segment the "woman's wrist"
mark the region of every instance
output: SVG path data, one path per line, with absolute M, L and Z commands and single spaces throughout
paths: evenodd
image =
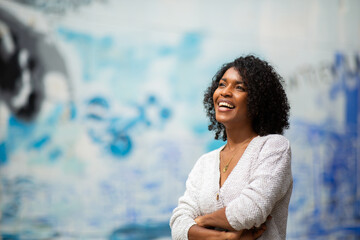
M 242 231 L 240 232 L 223 232 L 222 231 L 223 235 L 224 238 L 222 239 L 228 240 L 232 240 L 239 239 L 239 238 L 241 235 Z
M 238 238 L 241 234 L 237 236 L 235 232 L 217 231 L 219 230 L 217 230 L 205 228 L 200 226 L 196 224 L 196 225 L 191 226 L 188 232 L 188 239 L 191 240 L 205 239 L 210 240 L 231 240 L 240 239 Z
M 238 239 L 236 233 L 234 232 L 218 231 L 217 231 L 218 233 L 216 237 L 216 239 L 227 240 L 234 240 Z

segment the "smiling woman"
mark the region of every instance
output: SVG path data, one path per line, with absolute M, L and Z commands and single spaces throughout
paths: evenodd
M 227 143 L 220 148 L 203 155 L 196 163 L 189 175 L 184 195 L 179 199 L 179 204 L 174 210 L 170 223 L 173 239 L 285 239 L 287 222 L 288 208 L 292 190 L 291 153 L 289 141 L 282 134 L 284 129 L 289 127 L 288 119 L 290 109 L 286 95 L 282 85 L 282 79 L 268 63 L 253 56 L 247 56 L 236 59 L 232 62 L 225 64 L 216 74 L 204 97 L 204 104 L 210 121 L 209 130 L 215 130 L 215 139 L 222 138 Z

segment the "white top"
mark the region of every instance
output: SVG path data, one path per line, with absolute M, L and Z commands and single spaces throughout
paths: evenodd
M 289 203 L 292 190 L 291 153 L 289 141 L 282 135 L 273 134 L 261 137 L 257 136 L 251 141 L 240 159 L 220 189 L 220 152 L 225 146 L 201 156 L 190 173 L 186 182 L 186 190 L 183 196 L 179 198 L 178 206 L 174 210 L 170 222 L 170 226 L 172 230 L 172 239 L 179 240 L 188 240 L 188 229 L 195 224 L 194 219 L 199 216 L 211 213 L 226 206 L 226 216 L 231 226 L 236 230 L 249 229 L 254 226 L 259 227 L 270 214 L 273 218 L 266 223 L 267 229 L 259 239 L 267 239 L 271 240 L 286 239 L 286 229 Z M 219 194 L 219 198 L 217 201 L 217 194 Z

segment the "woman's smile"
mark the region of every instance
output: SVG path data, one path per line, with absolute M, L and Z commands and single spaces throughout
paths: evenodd
M 229 111 L 235 108 L 234 104 L 230 101 L 222 99 L 221 98 L 218 102 L 218 110 L 221 111 Z

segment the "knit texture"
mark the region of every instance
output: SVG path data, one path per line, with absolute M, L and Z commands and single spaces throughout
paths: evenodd
M 211 213 L 226 206 L 226 216 L 231 226 L 236 230 L 249 229 L 254 226 L 258 227 L 271 215 L 272 219 L 267 221 L 267 229 L 259 239 L 263 240 L 267 239 L 269 240 L 286 239 L 286 229 L 289 203 L 291 195 L 293 182 L 291 170 L 291 153 L 289 141 L 282 135 L 273 134 L 261 137 L 256 137 L 251 141 L 240 159 L 220 189 L 220 174 L 219 166 L 220 162 L 220 152 L 224 147 L 219 148 L 200 157 L 191 171 L 186 182 L 186 190 L 183 196 L 179 198 L 178 206 L 174 209 L 173 214 L 170 220 L 170 226 L 172 230 L 172 238 L 175 240 L 184 240 L 188 239 L 188 231 L 191 226 L 195 224 L 194 219 L 199 216 Z M 217 194 L 219 194 L 219 198 L 217 201 Z

